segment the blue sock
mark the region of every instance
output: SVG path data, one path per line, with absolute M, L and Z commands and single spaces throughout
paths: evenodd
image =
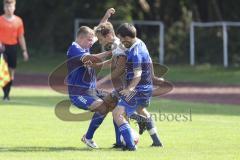
M 146 125 L 146 127 L 151 137 L 154 144 L 156 144 L 160 145 L 161 143 L 157 133 L 157 130 L 152 119 L 150 118 L 148 118 Z
M 94 134 L 96 130 L 101 124 L 103 121 L 105 117 L 106 116 L 99 113 L 95 112 L 95 114 L 93 116 L 89 126 L 88 130 L 86 134 L 86 138 L 88 139 L 92 139 Z
M 127 123 L 122 124 L 120 127 L 119 125 L 119 130 L 123 137 L 126 143 L 127 148 L 132 149 L 136 148 L 135 147 L 135 145 L 131 131 L 130 125 Z
M 119 129 L 116 123 L 113 121 L 115 130 L 116 139 L 116 143 L 117 145 L 121 145 L 120 135 L 121 135 L 119 131 Z

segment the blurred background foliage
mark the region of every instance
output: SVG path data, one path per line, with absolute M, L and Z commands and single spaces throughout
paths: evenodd
M 232 0 L 145 0 L 123 0 L 119 1 L 115 0 L 32 0 L 18 0 L 17 5 L 16 14 L 23 18 L 25 26 L 27 43 L 29 48 L 40 51 L 42 54 L 46 53 L 59 54 L 65 52 L 73 40 L 74 22 L 74 18 L 85 18 L 100 19 L 108 8 L 113 7 L 116 9 L 116 13 L 110 20 L 123 20 L 128 21 L 133 20 L 153 20 L 162 21 L 165 25 L 165 47 L 166 63 L 174 64 L 178 63 L 188 63 L 189 59 L 189 26 L 192 21 L 206 22 L 215 21 L 239 21 L 240 13 L 239 7 L 240 1 Z M 222 63 L 221 57 L 218 55 L 222 53 L 222 37 L 221 28 L 215 28 L 209 29 L 198 29 L 196 33 L 197 50 L 196 55 L 199 59 L 199 63 L 209 62 Z M 229 39 L 230 63 L 240 64 L 240 28 L 229 28 Z M 156 29 L 149 27 L 145 28 L 137 27 L 141 32 L 140 37 L 147 41 L 147 45 L 150 49 L 152 55 L 156 60 L 158 56 L 154 49 L 158 48 L 157 43 Z M 2 2 L 0 6 L 2 9 Z

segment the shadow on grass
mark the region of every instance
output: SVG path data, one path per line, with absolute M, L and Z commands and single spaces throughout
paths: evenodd
M 75 147 L 42 147 L 32 146 L 28 147 L 21 146 L 17 147 L 0 147 L 0 153 L 3 152 L 63 152 L 68 151 L 72 152 L 85 151 L 93 151 L 93 149 L 84 147 L 83 148 Z M 119 151 L 121 150 L 118 150 L 110 148 L 101 148 L 96 150 L 97 151 L 108 151 L 112 150 Z

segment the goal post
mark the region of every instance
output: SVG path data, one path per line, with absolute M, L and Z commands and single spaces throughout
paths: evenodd
M 204 28 L 209 27 L 222 27 L 223 41 L 223 65 L 224 67 L 228 67 L 229 65 L 228 56 L 229 58 L 228 51 L 228 27 L 240 27 L 240 22 L 226 22 L 222 21 L 224 22 L 209 22 L 205 23 L 201 22 L 192 22 L 190 26 L 190 65 L 194 66 L 195 64 L 195 59 L 196 61 L 195 54 L 195 28 L 198 27 Z
M 164 31 L 164 24 L 160 21 L 147 21 L 133 20 L 130 22 L 136 25 L 149 26 L 154 26 L 158 27 L 159 31 L 159 35 L 158 52 L 158 61 L 160 64 L 164 64 Z M 78 29 L 81 23 L 82 24 L 99 24 L 100 20 L 98 19 L 88 19 L 76 18 L 74 24 L 74 36 L 75 38 Z M 109 21 L 113 24 L 117 24 L 118 25 L 127 21 L 114 20 Z

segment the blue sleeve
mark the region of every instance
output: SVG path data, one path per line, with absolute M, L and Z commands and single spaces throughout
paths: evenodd
M 142 59 L 141 55 L 137 53 L 133 53 L 132 58 L 133 65 L 133 69 L 141 68 L 142 60 Z
M 81 51 L 81 50 L 75 47 L 71 47 L 68 51 L 67 56 L 70 58 L 75 57 L 79 57 L 77 58 L 82 59 L 84 56 L 90 54 L 87 52 Z

